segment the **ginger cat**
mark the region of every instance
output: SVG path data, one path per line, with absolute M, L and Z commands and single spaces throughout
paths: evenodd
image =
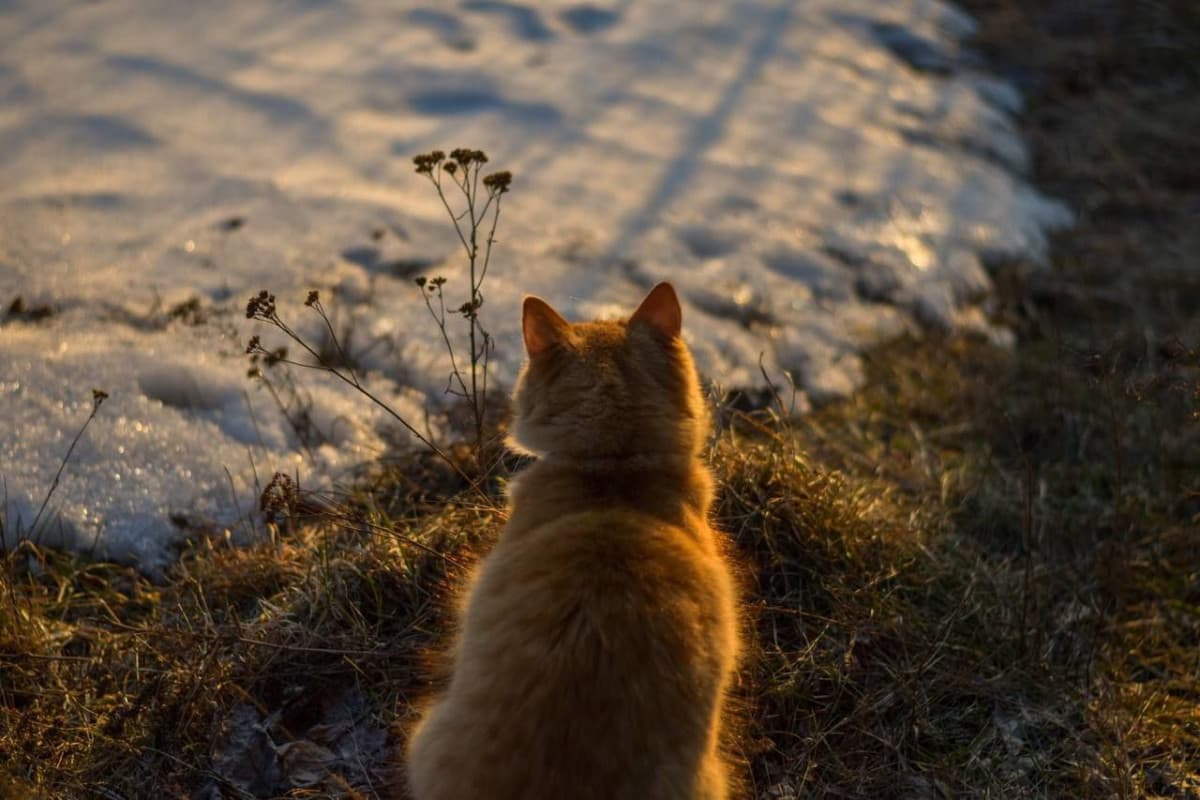
M 475 575 L 463 609 L 450 686 L 428 710 L 409 741 L 409 784 L 416 800 L 719 800 L 729 793 L 725 766 L 718 751 L 724 696 L 739 650 L 734 580 L 708 520 L 713 482 L 699 455 L 711 426 L 690 355 L 680 336 L 681 310 L 673 287 L 663 282 L 652 290 L 628 322 L 568 323 L 545 302 L 532 296 L 524 301 L 523 330 L 528 359 L 515 391 L 514 446 L 540 457 L 512 483 L 508 524 Z

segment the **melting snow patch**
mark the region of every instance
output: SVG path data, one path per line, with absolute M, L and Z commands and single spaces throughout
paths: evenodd
M 996 256 L 1042 257 L 1047 228 L 1068 224 L 1069 213 L 1024 183 L 1028 155 L 1012 121 L 1021 99 L 1011 87 L 985 74 L 961 42 L 974 28 L 969 16 L 937 0 L 775 0 L 698 3 L 683 15 L 669 2 L 391 4 L 379 2 L 147 4 L 16 0 L 0 19 L 0 301 L 13 309 L 0 319 L 0 465 L 8 494 L 9 531 L 38 508 L 64 451 L 88 412 L 92 386 L 111 394 L 65 472 L 42 534 L 97 554 L 159 568 L 171 558 L 173 513 L 229 524 L 249 511 L 259 484 L 277 469 L 311 483 L 334 481 L 393 441 L 387 419 L 348 388 L 308 374 L 278 399 L 246 377 L 244 301 L 262 287 L 277 293 L 282 311 L 319 339 L 322 326 L 301 305 L 307 289 L 318 287 L 372 388 L 420 424 L 443 400 L 449 366 L 412 278 L 444 274 L 450 295 L 463 296 L 464 266 L 440 203 L 411 167 L 410 156 L 435 148 L 478 146 L 517 177 L 505 205 L 481 319 L 496 338 L 495 381 L 509 384 L 520 364 L 519 304 L 524 293 L 540 293 L 575 317 L 626 311 L 657 279 L 675 281 L 685 299 L 687 335 L 707 376 L 727 387 L 757 387 L 788 372 L 812 400 L 843 395 L 862 383 L 861 349 L 917 324 L 989 330 L 976 305 L 992 288 L 984 263 Z M 303 409 L 304 429 L 289 423 L 280 408 Z

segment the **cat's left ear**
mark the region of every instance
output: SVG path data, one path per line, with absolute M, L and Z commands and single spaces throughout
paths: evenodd
M 524 340 L 527 352 L 532 359 L 540 356 L 565 342 L 569 335 L 570 324 L 546 302 L 535 296 L 529 296 L 524 299 L 522 326 Z
M 630 322 L 644 322 L 668 337 L 675 338 L 680 335 L 682 324 L 682 313 L 679 301 L 672 285 L 663 281 L 654 287 L 631 317 Z

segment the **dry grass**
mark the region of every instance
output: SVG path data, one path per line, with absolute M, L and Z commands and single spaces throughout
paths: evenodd
M 1136 778 L 1181 786 L 1194 758 L 1181 749 L 1194 673 L 1177 674 L 1196 605 L 1161 611 L 1196 589 L 1183 529 L 1151 537 L 1163 568 L 1151 572 L 1165 587 L 1126 575 L 1118 608 L 1102 569 L 1110 551 L 1075 542 L 1067 559 L 1037 518 L 1055 503 L 1047 489 L 1030 515 L 1028 489 L 1006 470 L 990 436 L 992 385 L 962 381 L 973 368 L 992 374 L 1016 367 L 1010 357 L 969 341 L 898 343 L 874 356 L 872 388 L 851 402 L 827 408 L 796 427 L 739 415 L 713 448 L 713 462 L 723 487 L 719 516 L 745 566 L 749 630 L 755 643 L 738 690 L 746 721 L 735 751 L 744 759 L 751 796 L 951 797 L 1113 796 L 1149 758 L 1155 771 Z M 26 546 L 6 561 L 0 660 L 4 674 L 0 728 L 13 796 L 86 797 L 243 796 L 382 797 L 399 782 L 393 754 L 430 668 L 424 655 L 445 631 L 447 590 L 501 522 L 496 510 L 447 504 L 455 496 L 448 476 L 418 465 L 373 476 L 339 524 L 284 525 L 275 541 L 244 550 L 215 544 L 188 554 L 161 587 L 119 566 L 86 563 Z M 315 778 L 265 744 L 229 762 L 230 720 L 249 707 L 279 745 L 313 741 L 328 709 L 348 688 L 365 699 L 357 725 L 392 734 L 357 772 L 339 761 Z M 1132 622 L 1142 649 L 1110 656 Z M 1150 668 L 1171 681 L 1159 689 L 1127 671 Z M 1110 507 L 1106 500 L 1087 506 L 1102 519 Z M 1126 552 L 1140 552 L 1144 543 L 1130 536 Z M 958 401 L 933 400 L 941 387 Z
M 1008 355 L 976 342 L 953 340 L 897 343 L 872 355 L 869 388 L 847 403 L 821 410 L 796 435 L 809 457 L 844 470 L 852 486 L 875 480 L 912 512 L 887 511 L 883 530 L 909 518 L 910 538 L 893 537 L 892 553 L 872 569 L 856 561 L 856 573 L 887 575 L 903 616 L 894 639 L 906 649 L 907 662 L 888 652 L 878 682 L 915 684 L 926 694 L 897 706 L 924 734 L 924 751 L 893 718 L 890 739 L 874 730 L 872 748 L 852 770 L 811 787 L 812 795 L 1048 797 L 1188 797 L 1199 789 L 1200 677 L 1200 549 L 1195 546 L 1200 528 L 1200 471 L 1195 470 L 1197 428 L 1189 390 L 1200 377 L 1194 352 L 1159 370 L 1155 391 L 1109 392 L 1109 373 L 1094 374 L 1091 358 L 1081 358 L 1076 369 L 1034 347 Z M 938 781 L 937 791 L 901 791 L 905 780 Z M 855 610 L 845 597 L 832 606 L 838 615 Z M 880 757 L 884 747 L 898 753 L 894 769 Z M 861 696 L 868 702 L 887 695 L 880 687 Z M 820 761 L 804 748 L 799 763 Z M 914 673 L 911 664 L 934 664 Z M 866 600 L 857 613 L 874 610 Z
M 1026 80 L 1038 183 L 1080 211 L 1080 225 L 1055 244 L 1053 271 L 997 264 L 1001 290 L 995 313 L 1021 335 L 1013 353 L 958 336 L 902 340 L 869 354 L 867 389 L 789 426 L 763 415 L 734 415 L 711 454 L 722 488 L 719 516 L 745 566 L 748 628 L 753 644 L 737 693 L 745 724 L 734 747 L 752 797 L 1166 797 L 1200 798 L 1200 272 L 1200 171 L 1200 13 L 1190 0 L 1071 1 L 968 0 L 984 23 L 981 47 Z M 379 470 L 346 503 L 342 520 L 281 526 L 274 541 L 242 550 L 214 541 L 188 553 L 160 586 L 122 568 L 24 546 L 0 567 L 0 797 L 375 797 L 399 783 L 394 755 L 430 667 L 426 654 L 445 634 L 450 589 L 501 522 L 499 513 L 466 500 L 453 476 L 423 460 Z M 349 707 L 357 758 L 301 759 L 329 753 L 329 719 Z M 249 718 L 271 735 L 238 740 Z
M 319 741 L 314 726 L 328 724 L 330 714 L 353 706 L 356 733 L 378 731 L 380 740 L 411 706 L 426 674 L 425 653 L 446 623 L 443 586 L 452 585 L 471 559 L 474 545 L 494 534 L 498 520 L 495 510 L 445 505 L 412 521 L 391 520 L 391 533 L 377 528 L 378 515 L 358 512 L 354 524 L 306 524 L 279 535 L 276 542 L 245 549 L 215 544 L 187 554 L 160 587 L 128 569 L 23 546 L 4 562 L 5 613 L 0 618 L 0 740 L 9 797 L 185 797 L 200 789 L 224 792 L 203 797 L 273 796 L 290 789 L 290 796 L 374 796 L 396 780 L 384 751 L 362 754 L 372 762 L 350 771 L 342 761 L 314 779 L 262 740 L 221 760 L 233 736 L 227 729 L 239 706 L 259 711 L 256 721 L 270 728 L 275 743 Z
M 948 548 L 946 519 L 939 506 L 903 496 L 894 484 L 868 476 L 831 473 L 807 460 L 796 447 L 806 435 L 785 432 L 750 441 L 724 442 L 717 453 L 726 488 L 723 515 L 751 564 L 757 650 L 749 662 L 748 702 L 754 710 L 748 738 L 756 796 L 941 797 L 963 793 L 1010 797 L 1035 796 L 1061 780 L 1057 767 L 1063 756 L 1056 742 L 1064 724 L 1048 684 L 1039 683 L 1016 631 L 1019 572 L 968 547 Z

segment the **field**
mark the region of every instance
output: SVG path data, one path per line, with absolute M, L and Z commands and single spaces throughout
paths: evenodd
M 1200 7 L 1186 0 L 1116 0 L 1106 3 L 970 0 L 982 24 L 976 46 L 1023 87 L 1037 185 L 1075 208 L 1079 224 L 1055 241 L 1049 270 L 1018 262 L 990 264 L 1000 289 L 988 312 L 1018 335 L 1011 349 L 969 336 L 923 331 L 869 352 L 866 388 L 797 419 L 789 418 L 787 387 L 761 402 L 730 397 L 710 456 L 721 487 L 718 520 L 731 537 L 744 574 L 747 635 L 753 643 L 733 701 L 741 730 L 729 747 L 749 797 L 1200 798 L 1200 266 Z M 498 500 L 479 497 L 436 458 L 381 463 L 335 503 L 275 485 L 264 501 L 274 536 L 261 546 L 236 549 L 215 534 L 193 548 L 157 583 L 125 568 L 24 545 L 5 557 L 0 576 L 0 797 L 377 797 L 403 785 L 396 755 L 446 636 L 453 590 L 503 522 Z M 492 490 L 515 464 L 501 460 Z

